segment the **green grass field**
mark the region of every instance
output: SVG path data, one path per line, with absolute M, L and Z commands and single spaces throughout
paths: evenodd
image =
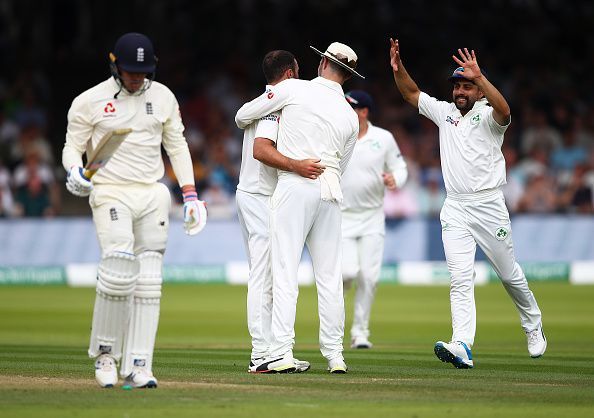
M 312 368 L 308 373 L 291 375 L 251 375 L 246 372 L 249 355 L 249 338 L 245 323 L 245 287 L 220 285 L 169 285 L 165 287 L 154 369 L 160 384 L 157 390 L 100 389 L 94 382 L 92 361 L 85 356 L 95 290 L 60 287 L 1 287 L 0 292 L 0 417 L 199 417 L 523 417 L 594 417 L 594 286 L 541 283 L 531 285 L 543 312 L 549 347 L 543 359 L 530 359 L 515 308 L 500 284 L 476 288 L 478 315 L 477 336 L 473 350 L 475 369 L 458 370 L 437 360 L 433 353 L 433 343 L 439 339 L 449 339 L 451 333 L 448 291 L 447 287 L 380 286 L 372 320 L 372 339 L 376 347 L 366 351 L 345 350 L 345 357 L 350 369 L 347 375 L 329 375 L 317 346 L 318 322 L 314 287 L 302 288 L 298 308 L 295 355 L 312 363 Z M 347 294 L 347 331 L 350 324 L 352 291 Z

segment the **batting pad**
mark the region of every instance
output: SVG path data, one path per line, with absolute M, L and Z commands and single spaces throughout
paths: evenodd
M 110 253 L 103 257 L 98 268 L 98 279 L 92 325 L 90 344 L 88 353 L 93 359 L 103 353 L 109 353 L 118 361 L 122 354 L 123 335 L 129 314 L 130 296 L 133 291 L 139 268 L 136 257 L 126 253 Z
M 158 252 L 148 251 L 142 253 L 138 256 L 140 271 L 134 293 L 129 324 L 124 344 L 124 353 L 121 365 L 120 374 L 124 377 L 130 374 L 134 366 L 141 366 L 152 372 L 152 359 L 159 319 L 162 278 L 162 254 Z

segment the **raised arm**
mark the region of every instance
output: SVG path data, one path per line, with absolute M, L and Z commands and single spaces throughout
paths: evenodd
M 405 101 L 418 108 L 418 102 L 420 93 L 420 89 L 408 73 L 404 67 L 401 60 L 399 48 L 399 41 L 390 38 L 390 62 L 393 72 L 394 79 L 398 89 L 403 97 Z
M 503 96 L 493 84 L 482 74 L 476 58 L 475 51 L 469 52 L 467 48 L 464 48 L 464 51 L 458 48 L 459 58 L 454 55 L 452 57 L 457 64 L 464 68 L 463 75 L 466 78 L 474 82 L 483 93 L 493 109 L 493 117 L 498 124 L 504 126 L 509 124 L 511 114 L 509 105 Z

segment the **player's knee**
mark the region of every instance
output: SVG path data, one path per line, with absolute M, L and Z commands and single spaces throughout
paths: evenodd
M 161 297 L 162 279 L 162 261 L 163 257 L 162 253 L 154 251 L 146 251 L 138 254 L 139 268 L 139 274 L 134 293 L 135 297 L 150 299 Z
M 343 264 L 342 269 L 343 282 L 351 281 L 355 280 L 359 274 L 360 272 L 359 266 L 355 264 L 350 264 L 346 263 L 348 264 Z
M 109 296 L 128 296 L 133 292 L 139 271 L 139 265 L 135 256 L 131 254 L 122 252 L 112 252 L 106 254 L 100 262 L 98 269 L 98 277 L 97 290 Z

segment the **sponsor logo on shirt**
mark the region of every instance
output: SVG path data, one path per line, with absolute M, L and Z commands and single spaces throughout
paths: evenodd
M 278 123 L 281 117 L 271 114 L 265 116 L 260 119 L 261 121 L 265 121 L 266 120 L 276 122 Z
M 103 117 L 115 117 L 116 108 L 112 102 L 108 102 L 105 106 L 103 110 Z
M 106 106 L 104 108 L 104 113 L 114 113 L 116 110 L 112 102 L 108 102 Z
M 269 91 L 267 95 L 268 100 L 269 99 L 272 99 L 274 97 L 274 93 L 271 91 Z
M 148 115 L 152 115 L 153 113 L 153 107 L 152 102 L 146 102 L 146 114 Z
M 448 122 L 454 125 L 455 126 L 457 126 L 459 122 L 459 120 L 455 120 L 450 116 L 448 115 L 446 118 L 446 122 Z

